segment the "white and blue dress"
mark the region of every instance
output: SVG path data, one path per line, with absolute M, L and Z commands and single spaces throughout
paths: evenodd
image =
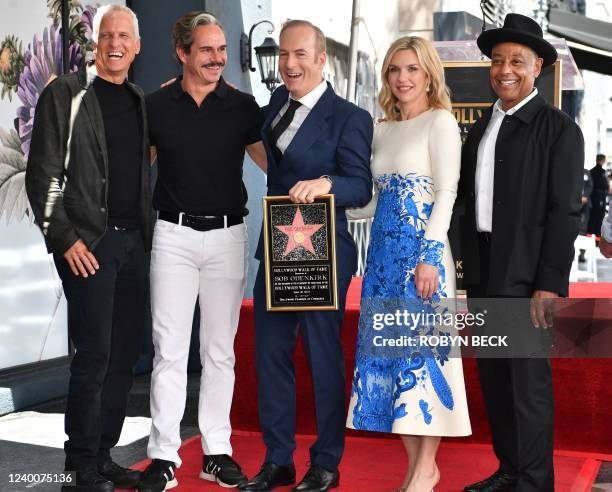
M 367 207 L 348 211 L 349 218 L 364 218 L 374 216 L 362 289 L 360 321 L 351 399 L 346 426 L 356 429 L 416 435 L 463 436 L 471 434 L 460 352 L 448 346 L 408 346 L 401 343 L 421 335 L 445 335 L 445 328 L 424 323 L 418 314 L 450 313 L 455 295 L 455 270 L 447 236 L 459 178 L 461 143 L 458 125 L 449 110 L 431 109 L 410 120 L 382 122 L 374 130 L 372 169 L 376 187 L 374 197 Z M 423 301 L 416 294 L 414 271 L 420 261 L 439 268 L 440 280 L 437 291 L 431 300 Z M 388 316 L 408 311 L 417 317 L 397 316 L 392 319 Z M 384 314 L 392 325 L 386 326 Z

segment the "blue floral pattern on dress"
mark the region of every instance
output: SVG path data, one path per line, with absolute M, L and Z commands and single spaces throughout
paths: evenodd
M 405 300 L 427 313 L 435 313 L 441 299 L 446 297 L 446 274 L 443 263 L 444 243 L 425 238 L 426 227 L 433 208 L 433 178 L 412 173 L 407 174 L 389 173 L 374 178 L 378 193 L 378 201 L 371 232 L 362 290 L 361 310 L 352 395 L 356 398 L 352 422 L 355 429 L 391 432 L 394 421 L 409 416 L 424 418 L 428 426 L 435 417 L 435 405 L 430 406 L 421 398 L 420 408 L 407 408 L 406 403 L 397 404 L 404 392 L 425 388 L 425 381 L 429 380 L 439 401 L 450 410 L 454 405 L 452 391 L 440 368 L 448 358 L 448 347 L 421 347 L 417 350 L 406 347 L 401 356 L 391 357 L 381 351 L 380 356 L 365 348 L 365 344 L 372 344 L 372 314 L 383 310 L 396 300 L 400 304 Z M 416 295 L 414 271 L 419 261 L 438 267 L 440 276 L 440 283 L 432 299 L 424 301 Z M 433 327 L 421 328 L 420 334 L 432 334 Z

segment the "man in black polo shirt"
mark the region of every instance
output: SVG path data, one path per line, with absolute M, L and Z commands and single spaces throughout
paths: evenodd
M 143 475 L 140 491 L 159 491 L 176 486 L 175 467 L 182 464 L 178 452 L 181 442 L 179 431 L 186 400 L 186 372 L 194 307 L 198 294 L 201 312 L 200 343 L 202 370 L 199 410 L 199 419 L 204 457 L 200 478 L 219 482 L 222 486 L 235 487 L 247 479 L 231 456 L 229 417 L 234 385 L 234 341 L 246 277 L 248 248 L 245 223 L 247 194 L 242 181 L 242 168 L 245 150 L 265 170 L 267 157 L 259 136 L 264 116 L 253 97 L 228 87 L 221 76 L 227 58 L 224 32 L 218 21 L 206 12 L 192 12 L 179 19 L 174 26 L 173 37 L 177 57 L 183 66 L 183 76 L 147 98 L 151 143 L 157 147 L 159 176 L 154 195 L 154 205 L 159 214 L 154 233 L 151 267 L 151 295 L 155 354 L 151 393 L 152 428 L 147 453 L 153 461 Z

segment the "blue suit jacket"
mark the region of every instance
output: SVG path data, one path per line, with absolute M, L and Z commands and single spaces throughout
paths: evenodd
M 335 194 L 336 212 L 336 246 L 338 278 L 350 277 L 355 271 L 357 266 L 356 246 L 348 231 L 345 207 L 362 207 L 370 201 L 372 194 L 372 177 L 370 167 L 371 146 L 373 134 L 372 116 L 366 111 L 336 95 L 329 83 L 327 89 L 310 112 L 286 150 L 281 162 L 276 162 L 268 141 L 268 134 L 272 122 L 288 99 L 289 93 L 285 86 L 280 87 L 272 94 L 269 105 L 264 109 L 265 121 L 262 130 L 262 139 L 267 152 L 268 166 L 267 183 L 269 196 L 285 196 L 297 181 L 315 179 L 328 174 L 334 182 L 330 193 Z M 263 238 L 261 234 L 256 259 L 263 260 Z

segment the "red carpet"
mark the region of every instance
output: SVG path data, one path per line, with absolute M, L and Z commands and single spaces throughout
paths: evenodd
M 401 484 L 407 464 L 403 447 L 398 439 L 353 438 L 347 438 L 346 451 L 340 467 L 341 485 L 337 491 L 364 492 L 392 491 Z M 438 454 L 438 463 L 442 478 L 440 483 L 436 488 L 436 492 L 458 492 L 464 485 L 479 480 L 496 470 L 496 461 L 490 446 L 443 443 Z M 560 492 L 589 492 L 600 463 L 586 456 L 558 452 L 555 456 L 555 491 Z M 199 436 L 185 442 L 180 452 L 184 465 L 176 472 L 180 491 L 221 490 L 218 485 L 197 478 L 203 460 Z M 250 478 L 257 472 L 264 455 L 264 446 L 261 437 L 255 433 L 236 432 L 232 439 L 235 457 Z M 314 438 L 300 435 L 295 456 L 298 480 L 305 474 L 309 448 Z M 140 462 L 135 468 L 143 469 L 148 462 Z M 287 491 L 291 487 L 282 487 L 274 490 Z
M 577 282 L 575 283 L 570 283 L 569 298 L 601 298 L 612 299 L 612 282 Z
M 612 426 L 609 421 L 612 404 L 612 385 L 610 381 L 610 359 L 554 359 L 552 363 L 555 395 L 555 449 L 591 452 L 612 455 Z M 243 431 L 259 431 L 255 366 L 254 361 L 254 330 L 252 300 L 244 300 L 236 344 L 236 382 L 232 415 L 233 428 Z M 454 442 L 486 444 L 490 443 L 490 434 L 474 359 L 464 359 L 464 368 L 469 408 L 473 432 L 472 436 Z M 297 396 L 297 433 L 309 435 L 315 433 L 313 394 L 307 362 L 299 339 L 294 357 L 296 365 Z M 354 362 L 354 351 L 358 321 L 361 278 L 355 278 L 349 292 L 342 336 L 347 372 L 347 406 Z M 612 298 L 612 284 L 598 284 L 597 293 L 582 283 L 571 285 L 572 294 L 588 292 L 588 297 L 605 292 L 607 296 Z M 347 431 L 349 436 L 368 436 L 365 432 Z M 380 438 L 379 433 L 368 434 Z M 611 302 L 602 298 L 601 302 Z M 583 302 L 595 302 L 589 299 Z
M 552 361 L 555 387 L 555 491 L 560 492 L 589 492 L 602 461 L 612 461 L 612 426 L 609 421 L 612 398 L 610 359 L 556 359 Z M 473 433 L 469 438 L 444 440 L 437 457 L 442 476 L 437 492 L 457 492 L 466 484 L 479 480 L 493 472 L 496 467 L 496 459 L 489 444 L 490 436 L 474 359 L 464 359 L 464 366 L 467 394 Z M 236 384 L 232 411 L 233 437 L 234 455 L 250 478 L 257 472 L 264 455 L 264 446 L 258 431 L 256 378 L 254 360 L 254 329 L 252 300 L 246 300 L 243 304 L 236 344 Z M 360 492 L 391 491 L 400 485 L 407 465 L 402 445 L 395 435 L 348 431 L 346 450 L 341 466 L 341 491 Z M 298 433 L 312 435 L 315 431 L 312 387 L 305 355 L 299 340 L 295 353 L 298 410 L 297 421 Z M 572 309 L 571 316 L 586 319 L 595 311 L 603 312 L 604 316 L 611 313 L 612 284 L 581 284 L 571 284 L 570 293 L 580 309 Z M 180 491 L 219 490 L 218 485 L 198 479 L 202 456 L 200 438 L 196 437 L 185 442 L 181 450 L 183 465 L 177 474 Z M 361 279 L 355 279 L 349 292 L 342 335 L 347 371 L 347 403 L 352 375 L 359 306 Z M 309 447 L 315 438 L 301 435 L 295 455 L 298 479 L 305 473 Z M 141 470 L 147 465 L 146 461 L 135 465 Z M 277 490 L 291 490 L 288 486 Z

